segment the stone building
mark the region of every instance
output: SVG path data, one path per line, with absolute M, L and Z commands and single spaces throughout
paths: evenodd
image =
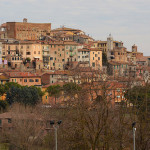
M 4 38 L 11 38 L 19 40 L 38 40 L 42 37 L 48 35 L 50 35 L 51 27 L 51 23 L 31 23 L 27 22 L 27 19 L 25 18 L 24 17 L 23 22 L 6 22 L 5 32 L 5 36 L 6 35 L 8 36 Z
M 2 53 L 2 59 L 6 59 L 8 63 L 8 65 L 12 67 L 12 68 L 16 68 L 21 67 L 19 66 L 23 63 L 32 62 L 36 62 L 36 60 L 41 60 L 41 61 L 43 60 L 42 53 L 42 48 L 40 43 L 37 43 L 33 41 L 12 41 L 6 40 L 8 41 L 3 42 Z

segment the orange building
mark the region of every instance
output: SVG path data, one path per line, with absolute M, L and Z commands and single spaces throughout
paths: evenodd
M 15 82 L 23 86 L 41 86 L 41 76 L 40 76 L 36 74 L 32 74 L 28 72 L 6 72 L 6 74 L 7 74 L 9 78 L 9 82 Z
M 6 32 L 7 38 L 11 38 L 19 40 L 38 40 L 43 36 L 50 35 L 51 27 L 51 23 L 28 23 L 26 17 L 25 19 L 24 17 L 23 22 L 7 22 L 6 25 Z

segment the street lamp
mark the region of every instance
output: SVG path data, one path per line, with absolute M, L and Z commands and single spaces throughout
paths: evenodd
M 62 122 L 62 120 L 57 121 L 56 125 L 54 120 L 51 120 L 50 123 L 50 125 L 53 125 L 53 127 L 55 130 L 55 150 L 57 150 L 57 130 L 59 126 Z
M 135 150 L 135 135 L 136 127 L 135 129 L 136 122 L 134 122 L 132 123 L 133 133 L 133 150 Z

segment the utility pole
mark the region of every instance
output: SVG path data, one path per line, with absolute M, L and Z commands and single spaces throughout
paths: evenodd
M 51 126 L 52 124 L 55 131 L 55 150 L 59 149 L 58 148 L 57 135 L 57 130 L 59 127 L 59 125 L 63 122 L 61 120 L 57 121 L 56 125 L 55 126 L 55 121 L 53 120 L 51 120 L 50 123 Z
M 132 122 L 133 134 L 133 150 L 136 150 L 135 141 L 135 135 L 136 127 L 135 129 L 136 122 L 134 122 L 133 124 Z
M 57 126 L 54 127 L 55 131 L 55 150 L 57 150 Z

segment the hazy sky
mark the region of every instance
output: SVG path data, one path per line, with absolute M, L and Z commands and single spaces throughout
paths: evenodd
M 124 46 L 131 50 L 131 46 L 135 43 L 138 47 L 138 51 L 144 52 L 144 55 L 150 55 L 150 0 L 0 0 L 0 23 L 11 21 L 22 22 L 22 18 L 28 18 L 28 22 L 37 22 L 48 23 L 48 22 L 52 23 L 52 29 L 65 25 L 67 27 L 75 28 L 80 29 L 84 31 L 95 39 L 98 40 L 106 40 L 107 36 L 111 33 L 114 39 L 124 42 Z

